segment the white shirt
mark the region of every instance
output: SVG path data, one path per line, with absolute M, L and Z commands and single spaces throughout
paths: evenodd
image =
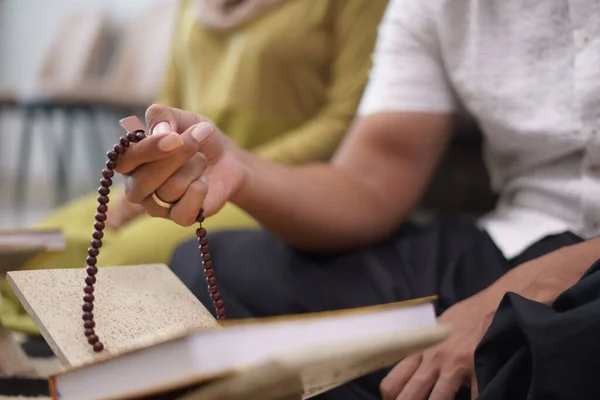
M 490 235 L 507 258 L 511 258 L 545 236 L 566 231 L 588 238 L 600 235 L 600 0 L 391 0 L 381 24 L 370 78 L 358 111 L 359 115 L 387 112 L 453 112 L 463 107 L 476 118 L 485 138 L 484 152 L 493 187 L 501 196 L 496 210 L 480 219 L 480 224 Z

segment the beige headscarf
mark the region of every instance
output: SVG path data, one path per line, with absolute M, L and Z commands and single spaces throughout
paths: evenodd
M 223 30 L 235 27 L 250 20 L 263 12 L 280 3 L 287 0 L 195 0 L 195 7 L 199 18 L 206 27 L 210 29 Z

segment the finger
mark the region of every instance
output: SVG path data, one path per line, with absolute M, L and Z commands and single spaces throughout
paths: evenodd
M 384 400 L 393 400 L 397 398 L 408 381 L 418 368 L 422 360 L 422 354 L 420 353 L 406 358 L 395 366 L 382 381 L 380 385 L 380 391 Z
M 471 377 L 471 399 L 474 400 L 478 398 L 479 394 L 477 379 L 475 374 L 474 373 Z
M 451 400 L 455 399 L 457 393 L 461 386 L 464 380 L 464 375 L 456 373 L 457 374 L 451 373 L 442 372 L 437 380 L 433 389 L 429 397 L 429 400 Z
M 175 204 L 170 213 L 170 219 L 181 226 L 189 226 L 195 223 L 198 215 L 208 191 L 208 186 L 205 180 L 200 178 L 191 183 L 182 198 Z
M 428 395 L 432 390 L 439 376 L 439 369 L 431 363 L 422 362 L 419 367 L 410 378 L 409 380 L 403 388 L 396 400 L 418 400 L 427 399 Z
M 195 126 L 202 125 L 202 123 L 207 123 L 216 130 L 215 124 L 206 117 L 190 112 L 170 107 L 159 105 L 153 105 L 146 111 L 146 121 L 151 135 L 158 134 L 169 131 L 175 132 L 181 134 Z M 210 162 L 216 155 L 220 155 L 225 144 L 226 140 L 224 135 L 217 135 L 212 133 L 200 140 L 202 148 L 201 150 L 207 157 Z
M 213 130 L 212 125 L 205 123 L 201 123 L 191 127 L 179 137 L 183 140 L 183 146 L 168 157 L 140 166 L 134 173 L 129 176 L 125 176 L 124 182 L 127 198 L 131 203 L 139 204 L 161 186 L 172 175 L 197 153 L 206 141 L 210 140 Z M 197 168 L 205 169 L 206 161 L 201 165 L 196 165 Z M 152 135 L 145 141 L 150 139 L 155 135 Z M 204 157 L 201 153 L 199 157 Z
M 170 156 L 185 144 L 179 134 L 173 133 L 165 132 L 158 134 L 149 136 L 145 139 L 135 144 L 130 146 L 126 152 L 118 158 L 116 165 L 115 171 L 122 174 L 128 174 L 135 170 L 144 164 L 166 158 Z
M 143 204 L 148 214 L 153 217 L 169 219 L 182 226 L 189 226 L 194 223 L 208 191 L 208 187 L 205 181 L 200 178 L 189 183 L 184 194 L 170 210 L 157 204 L 151 196 L 144 200 Z
M 184 164 L 174 173 L 167 179 L 163 185 L 156 189 L 157 196 L 164 201 L 171 203 L 174 203 L 178 201 L 183 197 L 191 182 L 198 179 L 202 176 L 206 164 L 204 156 L 200 153 L 197 153 L 191 157 L 189 161 Z
M 121 224 L 121 219 L 118 213 L 112 213 L 108 212 L 107 214 L 107 218 L 105 222 L 105 226 L 110 229 L 114 229 L 118 228 Z
M 162 105 L 154 104 L 147 109 L 145 117 L 148 130 L 151 135 L 170 129 L 170 132 L 182 133 L 191 127 L 201 122 L 211 122 L 206 118 L 195 113 L 174 108 Z

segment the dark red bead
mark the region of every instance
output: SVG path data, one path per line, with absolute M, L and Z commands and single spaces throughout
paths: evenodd
M 110 160 L 105 163 L 107 164 L 105 164 L 108 169 L 113 170 L 116 168 L 116 161 Z
M 205 228 L 198 228 L 196 231 L 196 236 L 200 238 L 204 238 L 206 236 L 207 232 Z
M 105 229 L 105 223 L 101 221 L 96 221 L 94 224 L 94 228 L 98 231 L 103 231 L 101 230 Z
M 207 270 L 208 269 L 212 269 L 212 261 L 202 261 L 202 264 L 203 268 Z
M 206 254 L 209 253 L 209 249 L 207 245 L 203 245 L 205 246 L 200 246 L 200 251 L 202 254 Z
M 113 151 L 117 154 L 122 154 L 126 151 L 125 150 L 124 146 L 120 145 L 121 144 L 117 144 L 113 147 Z
M 98 353 L 103 351 L 104 347 L 104 346 L 101 342 L 97 341 L 93 346 L 93 350 Z
M 95 322 L 92 320 L 88 320 L 84 322 L 84 328 L 87 329 L 93 329 L 95 326 Z
M 102 247 L 102 241 L 98 239 L 92 239 L 90 243 L 92 247 L 97 248 L 97 249 Z
M 217 301 L 221 299 L 221 297 L 220 293 L 211 293 L 211 296 L 210 296 L 213 301 Z
M 127 135 L 127 139 L 131 142 L 135 142 L 136 138 L 136 132 L 129 132 Z
M 86 277 L 85 282 L 88 285 L 94 285 L 96 283 L 96 279 L 95 276 L 91 276 L 91 275 Z
M 198 238 L 198 242 L 200 245 L 201 246 L 206 246 L 208 243 L 208 239 L 204 238 Z
M 129 147 L 130 143 L 130 140 L 125 136 L 124 136 L 120 138 L 119 143 L 125 148 Z
M 94 287 L 89 284 L 87 284 L 89 285 L 84 287 L 84 292 L 88 294 L 92 294 L 94 291 Z
M 102 196 L 108 196 L 110 192 L 110 189 L 106 187 L 100 186 L 97 191 Z
M 204 208 L 202 207 L 201 206 L 198 213 L 199 215 L 204 213 Z
M 139 131 L 137 132 L 136 133 L 136 141 L 138 142 L 144 139 L 145 139 L 146 136 L 144 132 L 143 131 Z
M 94 319 L 93 314 L 90 312 L 84 312 L 82 316 L 82 319 L 85 321 L 89 321 Z
M 207 278 L 212 278 L 214 275 L 214 270 L 212 269 L 206 269 L 205 268 L 204 273 Z
M 82 306 L 82 310 L 85 312 L 89 312 L 93 311 L 93 307 L 94 309 L 93 303 L 89 302 L 85 302 Z
M 86 264 L 89 266 L 95 266 L 97 262 L 97 261 L 96 257 L 88 256 L 86 259 Z
M 108 206 L 105 204 L 99 204 L 97 207 L 97 211 L 100 213 L 106 213 L 108 210 Z
M 100 182 L 101 186 L 106 187 L 110 187 L 112 184 L 113 183 L 111 179 L 107 178 L 102 178 Z
M 216 308 L 223 308 L 224 304 L 223 300 L 221 299 L 217 301 L 215 301 L 213 302 L 213 306 Z
M 88 337 L 88 343 L 91 345 L 93 345 L 99 341 L 99 339 L 97 335 L 92 335 Z
M 201 256 L 202 260 L 206 262 L 211 261 L 211 257 L 210 254 L 206 253 L 208 254 L 202 254 Z
M 99 254 L 99 250 L 97 248 L 91 247 L 89 248 L 88 249 L 88 255 L 94 257 L 95 257 Z
M 103 169 L 102 172 L 102 176 L 105 178 L 112 178 L 114 175 L 114 171 L 112 170 L 107 169 Z
M 106 195 L 99 195 L 97 199 L 100 204 L 108 204 L 109 202 L 109 197 Z
M 95 300 L 95 296 L 92 294 L 85 294 L 83 298 L 84 302 L 93 302 Z
M 104 235 L 104 234 L 101 230 L 97 230 L 93 232 L 92 235 L 94 239 L 102 239 Z M 102 222 L 101 220 L 100 222 Z
M 86 268 L 86 272 L 87 272 L 89 276 L 95 276 L 98 272 L 98 268 L 94 266 L 89 266 Z
M 212 277 L 207 277 L 206 280 L 206 284 L 209 286 L 215 286 L 217 283 L 217 281 L 215 277 L 214 276 Z
M 226 312 L 225 308 L 220 308 L 216 310 L 216 313 L 218 317 L 222 318 L 224 317 Z
M 215 286 L 208 287 L 208 291 L 210 294 L 214 294 L 218 293 L 218 288 L 215 284 Z
M 109 160 L 115 161 L 117 159 L 118 155 L 115 151 L 108 151 L 106 155 Z
M 199 214 L 196 219 L 196 222 L 200 223 L 204 222 L 205 218 L 203 214 Z
M 96 213 L 95 216 L 96 221 L 104 222 L 105 221 L 107 217 L 105 213 Z
M 95 330 L 93 329 L 85 329 L 84 331 L 84 335 L 87 337 L 94 335 L 95 335 Z

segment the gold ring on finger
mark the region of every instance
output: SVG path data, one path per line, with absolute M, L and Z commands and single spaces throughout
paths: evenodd
M 172 208 L 175 204 L 176 203 L 170 203 L 163 200 L 156 194 L 156 190 L 152 193 L 152 197 L 155 202 L 160 206 L 164 208 L 168 209 Z

